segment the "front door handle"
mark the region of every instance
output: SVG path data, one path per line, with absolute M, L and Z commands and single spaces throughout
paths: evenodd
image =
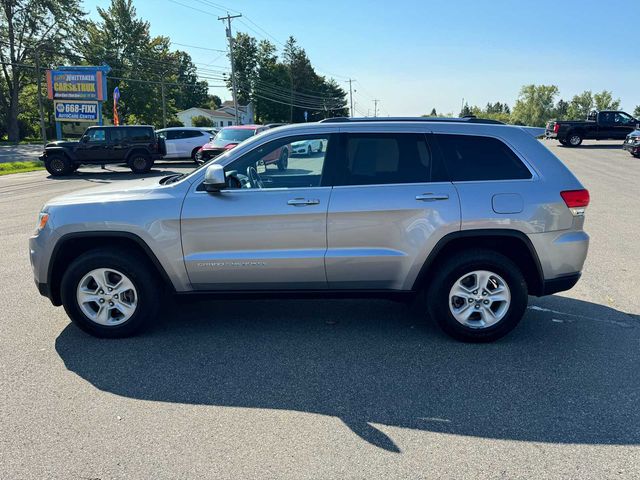
M 297 206 L 316 205 L 320 203 L 320 200 L 316 199 L 295 198 L 288 201 L 288 205 Z
M 419 201 L 429 201 L 446 200 L 450 199 L 448 194 L 427 193 L 423 193 L 425 194 L 416 195 L 415 199 Z

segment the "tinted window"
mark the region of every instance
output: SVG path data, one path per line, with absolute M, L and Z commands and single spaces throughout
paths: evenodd
M 439 145 L 442 150 L 447 170 L 453 181 L 469 181 L 527 179 L 531 178 L 531 173 L 509 147 L 503 142 L 497 139 L 489 137 L 460 135 L 449 135 L 441 134 L 435 136 Z
M 175 130 L 169 130 L 165 132 L 166 137 L 166 140 L 173 140 L 181 138 L 181 131 Z
M 149 128 L 127 128 L 127 136 L 133 141 L 137 141 L 141 142 L 146 141 L 150 141 L 153 136 L 153 130 Z
M 126 132 L 125 129 L 121 128 L 111 128 L 110 130 L 109 128 L 109 133 L 111 142 L 118 143 L 122 141 L 127 138 Z
M 204 135 L 204 132 L 195 130 L 185 130 L 184 132 L 183 130 L 183 134 L 182 138 L 192 138 L 199 137 Z
M 344 155 L 335 173 L 334 185 L 400 184 L 405 183 L 418 183 L 431 181 L 432 157 L 424 135 L 420 134 L 347 134 L 344 143 Z

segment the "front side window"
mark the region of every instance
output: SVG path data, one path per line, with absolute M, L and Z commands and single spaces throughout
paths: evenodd
M 432 156 L 424 134 L 381 134 L 365 133 L 363 134 L 347 134 L 344 139 L 343 146 L 343 155 L 335 170 L 333 181 L 334 185 L 363 185 L 419 183 L 432 181 Z
M 329 140 L 328 136 L 303 137 L 299 136 L 275 140 L 259 147 L 244 155 L 225 167 L 228 184 L 230 189 L 290 188 L 307 188 L 320 186 Z M 311 146 L 310 151 L 306 146 Z
M 452 181 L 475 181 L 498 180 L 530 179 L 532 174 L 512 150 L 505 143 L 498 139 L 490 137 L 467 135 L 439 134 L 434 136 L 442 151 L 446 168 Z
M 87 133 L 88 142 L 105 142 L 106 140 L 106 134 L 105 129 L 93 129 L 88 132 Z
M 615 116 L 615 120 L 614 120 L 616 124 L 625 125 L 633 124 L 634 123 L 634 119 L 629 115 L 625 113 L 616 113 Z

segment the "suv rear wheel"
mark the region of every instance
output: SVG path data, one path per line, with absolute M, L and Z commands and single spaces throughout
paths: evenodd
M 282 171 L 286 171 L 288 167 L 288 160 L 289 154 L 287 149 L 283 148 L 279 158 L 277 162 L 277 166 L 278 170 Z
M 74 166 L 72 162 L 64 155 L 60 154 L 55 154 L 51 155 L 47 155 L 45 162 L 45 167 L 48 172 L 53 176 L 60 176 L 67 175 L 71 174 L 74 170 Z
M 159 300 L 162 296 L 159 292 L 160 286 L 144 262 L 121 250 L 96 250 L 85 253 L 72 262 L 62 277 L 61 296 L 64 307 L 68 315 L 77 326 L 86 332 L 97 337 L 114 338 L 130 336 L 142 330 L 157 315 Z
M 154 162 L 145 154 L 139 153 L 132 154 L 127 163 L 128 167 L 135 173 L 145 173 L 149 172 Z
M 511 331 L 519 322 L 524 314 L 527 303 L 527 287 L 525 279 L 517 266 L 508 258 L 496 252 L 488 250 L 475 250 L 463 253 L 439 266 L 437 275 L 433 279 L 427 293 L 427 303 L 430 316 L 434 319 L 447 334 L 459 340 L 473 342 L 487 342 L 497 340 Z

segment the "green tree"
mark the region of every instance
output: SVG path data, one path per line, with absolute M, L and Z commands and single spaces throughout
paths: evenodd
M 554 85 L 540 85 L 530 84 L 522 87 L 515 105 L 512 111 L 511 121 L 517 124 L 541 127 L 545 125 L 546 121 L 553 117 L 554 109 L 554 101 L 559 92 L 558 87 Z
M 214 95 L 209 95 L 207 98 L 207 102 L 205 106 L 207 108 L 214 110 L 218 108 L 222 105 L 222 101 L 218 95 L 212 94 Z
M 437 117 L 438 115 L 436 110 L 435 107 L 434 107 L 428 116 L 433 117 Z
M 245 33 L 238 32 L 233 41 L 234 59 L 234 63 L 237 91 L 237 101 L 239 105 L 246 105 L 250 101 L 256 75 L 258 46 L 256 39 Z M 232 89 L 232 80 L 230 75 L 226 82 L 229 89 Z
M 564 99 L 559 99 L 557 103 L 554 110 L 553 116 L 557 119 L 566 119 L 569 106 L 569 103 L 563 100 Z
M 201 115 L 196 116 L 192 117 L 191 122 L 194 127 L 213 127 L 214 125 L 213 121 L 209 118 Z
M 52 59 L 71 54 L 71 46 L 69 41 L 77 32 L 82 30 L 85 15 L 80 6 L 80 0 L 1 0 L 0 5 L 0 58 L 1 66 L 0 83 L 5 94 L 0 96 L 0 105 L 5 112 L 4 119 L 9 140 L 16 143 L 20 138 L 19 124 L 20 106 L 20 95 L 26 85 L 35 83 L 34 70 L 24 65 L 34 65 L 37 53 L 45 66 Z
M 567 111 L 567 117 L 570 119 L 577 119 L 582 120 L 586 119 L 589 113 L 594 107 L 594 101 L 592 91 L 585 91 L 574 96 L 570 102 Z
M 459 117 L 463 117 L 468 116 L 473 114 L 472 111 L 467 102 L 466 101 L 459 115 Z
M 604 90 L 601 92 L 593 95 L 593 99 L 597 110 L 619 110 L 621 101 L 618 99 L 614 100 L 613 96 L 611 91 Z
M 635 118 L 638 119 L 640 119 L 640 105 L 639 105 L 637 106 L 636 106 L 633 113 Z

